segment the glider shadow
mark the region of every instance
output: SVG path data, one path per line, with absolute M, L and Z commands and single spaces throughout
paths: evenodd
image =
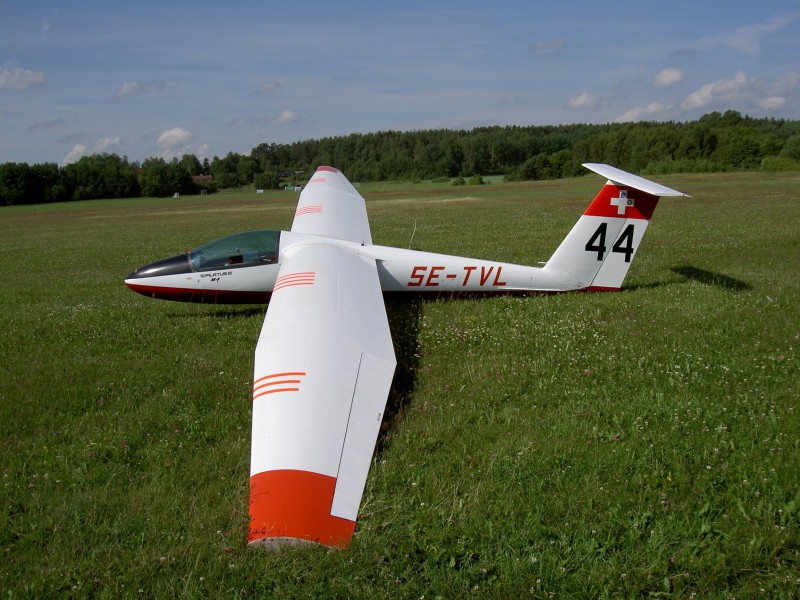
M 215 304 L 213 309 L 206 313 L 200 314 L 197 312 L 174 312 L 168 315 L 170 318 L 197 318 L 203 316 L 214 318 L 229 318 L 251 317 L 259 315 L 263 316 L 267 307 L 263 305 L 243 305 L 221 304 Z
M 376 455 L 380 455 L 391 437 L 391 433 L 403 410 L 409 403 L 414 390 L 419 364 L 419 330 L 422 311 L 423 298 L 385 300 L 385 304 L 397 361 L 397 365 L 387 401 L 376 449 Z
M 689 280 L 696 281 L 705 285 L 713 286 L 732 291 L 742 291 L 752 289 L 751 285 L 741 280 L 722 274 L 702 269 L 689 265 L 685 265 L 671 268 L 671 271 L 685 278 L 684 280 L 660 281 L 650 283 L 625 285 L 621 288 L 620 292 L 628 292 L 637 290 L 657 288 L 668 285 L 682 284 Z
M 742 291 L 752 289 L 751 285 L 741 280 L 719 273 L 709 271 L 688 265 L 671 268 L 671 270 L 675 273 L 680 275 L 688 279 L 707 285 L 714 286 L 733 291 Z

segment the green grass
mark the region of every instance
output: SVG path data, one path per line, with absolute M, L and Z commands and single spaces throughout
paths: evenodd
M 156 302 L 128 292 L 121 279 L 135 267 L 240 229 L 289 227 L 297 194 L 224 194 L 203 198 L 90 202 L 0 209 L 0 462 L 3 515 L 0 519 L 0 591 L 4 597 L 384 597 L 388 598 L 535 597 L 794 597 L 800 594 L 800 436 L 798 395 L 800 208 L 797 173 L 664 176 L 660 181 L 694 197 L 662 200 L 622 292 L 388 304 L 400 364 L 388 421 L 367 483 L 356 536 L 347 552 L 313 548 L 270 554 L 246 547 L 252 358 L 264 307 L 221 307 Z M 532 264 L 547 259 L 603 182 L 589 177 L 569 181 L 454 187 L 444 184 L 364 184 L 375 243 L 415 248 Z

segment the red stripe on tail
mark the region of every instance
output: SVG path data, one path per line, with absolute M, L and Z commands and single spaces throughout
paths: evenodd
M 621 187 L 611 184 L 606 184 L 583 214 L 590 216 L 642 219 L 650 220 L 660 198 L 632 188 Z

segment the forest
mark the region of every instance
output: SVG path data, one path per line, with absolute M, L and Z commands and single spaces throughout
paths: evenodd
M 683 172 L 717 172 L 751 170 L 800 170 L 800 120 L 752 118 L 734 111 L 709 113 L 692 122 L 651 122 L 541 126 L 496 126 L 462 130 L 385 131 L 301 141 L 288 144 L 261 143 L 248 154 L 232 153 L 201 162 L 194 154 L 168 160 L 156 156 L 139 162 L 113 154 L 95 154 L 63 166 L 53 163 L 33 164 L 8 162 L 0 165 L 0 206 L 108 198 L 165 197 L 180 194 L 212 193 L 222 189 L 248 187 L 266 189 L 303 183 L 318 165 L 336 166 L 355 182 L 394 180 L 433 180 L 482 181 L 481 176 L 500 175 L 509 181 L 555 179 L 582 174 L 582 162 L 603 162 L 643 175 Z

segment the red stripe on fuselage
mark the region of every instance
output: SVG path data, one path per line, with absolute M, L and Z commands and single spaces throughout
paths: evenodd
M 221 290 L 217 291 L 126 284 L 131 290 L 148 297 L 175 301 L 212 304 L 266 304 L 271 300 L 272 291 L 239 291 Z M 398 299 L 403 298 L 424 298 L 429 299 L 452 298 L 481 298 L 495 296 L 520 296 L 543 295 L 580 292 L 604 292 L 619 291 L 620 288 L 595 286 L 574 290 L 555 290 L 551 291 L 502 289 L 479 291 L 450 291 L 410 289 L 383 292 L 384 298 Z M 312 285 L 311 281 L 305 285 Z
M 184 302 L 215 304 L 266 304 L 271 297 L 271 291 L 255 291 L 217 290 L 154 286 L 126 282 L 127 286 L 132 290 L 142 295 L 153 298 Z

